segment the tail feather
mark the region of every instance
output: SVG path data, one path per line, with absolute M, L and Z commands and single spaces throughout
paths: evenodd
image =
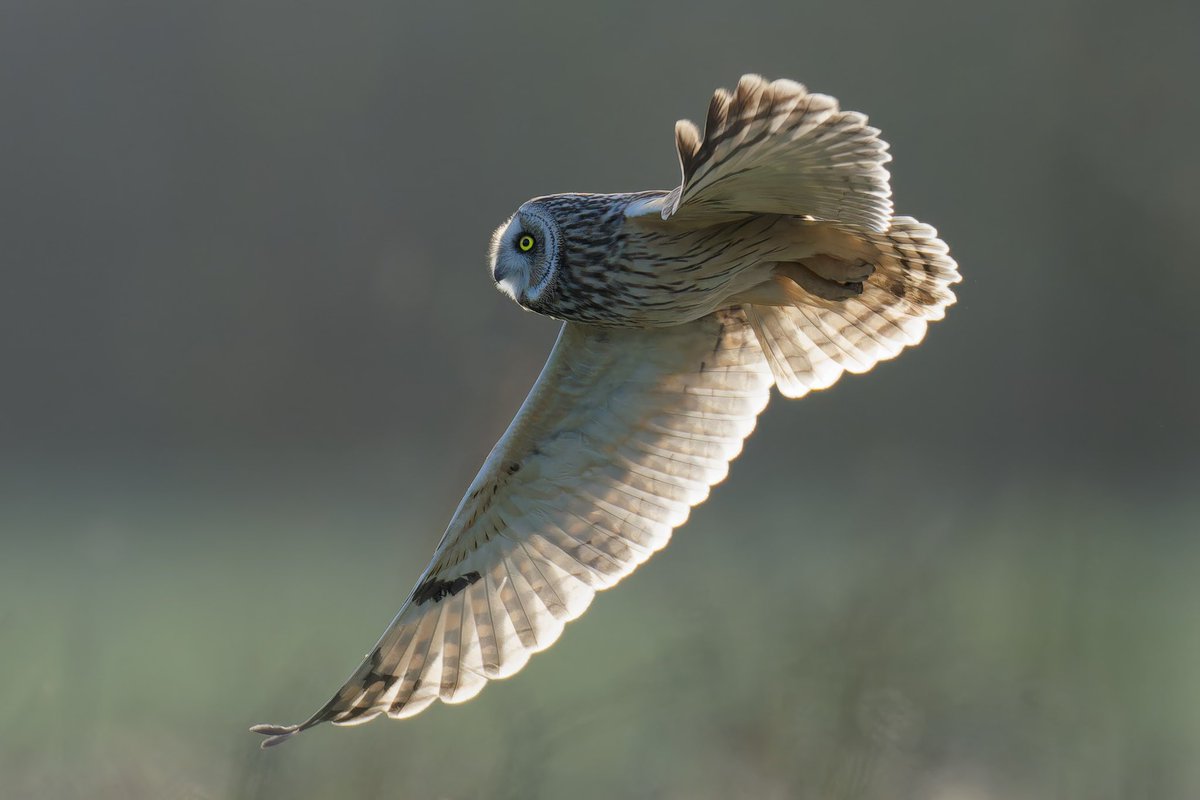
M 790 306 L 748 305 L 747 315 L 764 351 L 781 394 L 794 398 L 833 385 L 843 372 L 861 373 L 923 339 L 928 323 L 942 319 L 946 308 L 956 301 L 950 286 L 961 280 L 956 263 L 934 228 L 907 217 L 894 217 L 887 232 L 866 234 L 881 255 L 873 274 L 864 282 L 862 294 L 845 300 L 828 300 L 806 294 Z

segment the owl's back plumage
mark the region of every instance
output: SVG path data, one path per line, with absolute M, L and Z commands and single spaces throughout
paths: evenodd
M 688 121 L 675 128 L 683 180 L 673 191 L 609 195 L 556 195 L 527 202 L 493 237 L 492 270 L 497 283 L 524 307 L 567 321 L 533 390 L 457 508 L 431 562 L 382 638 L 333 698 L 302 725 L 255 725 L 268 747 L 321 722 L 357 725 L 383 713 L 402 719 L 440 699 L 454 704 L 472 698 L 488 680 L 510 676 L 559 636 L 565 623 L 583 613 L 596 592 L 614 584 L 661 547 L 727 471 L 775 385 L 789 398 L 831 385 L 844 371 L 861 372 L 915 344 L 953 301 L 958 268 L 931 227 L 892 213 L 887 146 L 861 116 L 795 83 L 745 76 L 733 93 L 717 91 L 702 134 Z

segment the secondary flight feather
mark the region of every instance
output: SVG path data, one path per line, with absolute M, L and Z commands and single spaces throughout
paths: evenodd
M 946 246 L 930 226 L 893 214 L 886 144 L 860 113 L 841 111 L 836 101 L 790 81 L 768 82 L 752 74 L 713 96 L 703 134 L 685 120 L 675 127 L 683 182 L 672 191 L 552 195 L 529 200 L 493 234 L 490 268 L 498 288 L 527 309 L 565 322 L 535 387 L 458 505 L 430 563 L 393 621 L 356 671 L 321 709 L 298 725 L 255 725 L 268 747 L 323 722 L 352 726 L 380 716 L 410 717 L 439 699 L 452 704 L 471 699 L 489 681 L 512 675 L 586 609 L 597 592 L 613 585 L 666 544 L 672 532 L 726 475 L 775 385 L 786 398 L 829 386 L 844 372 L 862 372 L 922 340 L 928 323 L 942 318 L 960 276 Z

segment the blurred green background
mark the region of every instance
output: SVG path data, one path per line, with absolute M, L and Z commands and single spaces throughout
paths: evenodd
M 0 9 L 0 365 L 0 798 L 1006 798 L 1191 798 L 1200 796 L 1200 369 L 1197 299 L 1200 13 L 1194 3 L 1059 0 L 986 6 L 951 2 L 602 4 L 217 1 L 17 0 Z M 488 235 L 524 198 L 549 192 L 670 188 L 677 180 L 671 124 L 683 116 L 702 121 L 710 93 L 748 71 L 797 79 L 869 114 L 891 143 L 897 210 L 937 225 L 964 270 L 959 303 L 919 349 L 798 403 L 773 402 L 729 477 L 663 553 L 594 604 L 553 649 L 467 704 L 345 731 L 326 726 L 262 753 L 247 725 L 301 720 L 328 698 L 379 635 L 415 581 L 459 496 L 536 377 L 558 325 L 522 312 L 493 289 L 484 265 Z

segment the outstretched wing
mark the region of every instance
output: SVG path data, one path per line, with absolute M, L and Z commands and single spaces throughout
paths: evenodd
M 536 652 L 556 641 L 566 622 L 582 614 L 597 591 L 612 586 L 667 543 L 672 531 L 724 476 L 768 400 L 772 374 L 743 310 L 733 308 L 678 327 L 646 330 L 565 325 L 536 385 L 459 505 L 429 567 L 377 645 L 335 696 L 306 722 L 297 726 L 256 725 L 267 747 L 323 721 L 357 725 L 383 713 L 400 719 L 418 713 L 437 699 L 461 703 L 478 693 L 486 681 L 513 675 Z
M 732 94 L 721 88 L 712 97 L 703 134 L 688 119 L 676 122 L 676 142 L 683 175 L 681 185 L 665 195 L 637 200 L 626 213 L 631 217 L 659 213 L 663 219 L 701 225 L 745 213 L 803 215 L 874 231 L 887 231 L 892 212 L 887 145 L 861 113 L 840 110 L 834 97 L 808 92 L 803 85 L 787 80 L 766 81 L 758 75 L 743 76 Z

